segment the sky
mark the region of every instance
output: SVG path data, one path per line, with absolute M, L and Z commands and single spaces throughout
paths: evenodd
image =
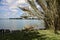
M 25 7 L 26 6 L 28 6 L 28 2 L 27 4 L 26 0 L 0 0 L 0 18 L 16 18 L 21 16 L 24 12 L 20 9 L 17 7 L 21 5 Z M 40 11 L 43 11 L 40 6 L 36 3 L 37 6 Z
M 19 4 L 21 3 L 25 3 L 25 1 L 23 0 L 0 0 L 0 18 L 15 18 L 20 17 L 23 12 L 22 10 L 18 8 Z

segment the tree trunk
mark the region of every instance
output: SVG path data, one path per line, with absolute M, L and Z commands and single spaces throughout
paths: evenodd
M 57 15 L 58 15 L 57 19 L 58 19 L 56 23 L 57 23 L 57 30 L 60 30 L 60 0 L 57 0 Z

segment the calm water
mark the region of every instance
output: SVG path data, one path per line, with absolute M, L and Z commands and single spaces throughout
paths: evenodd
M 24 26 L 28 25 L 33 26 L 37 26 L 37 28 L 44 28 L 44 21 L 42 20 L 24 20 L 18 19 L 20 20 L 14 19 L 16 20 L 12 19 L 0 19 L 0 29 L 6 29 L 15 30 L 19 29 L 17 30 L 23 29 Z

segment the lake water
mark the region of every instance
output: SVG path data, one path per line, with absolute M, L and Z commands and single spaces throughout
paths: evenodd
M 44 25 L 44 21 L 42 20 L 28 20 L 16 19 L 0 19 L 0 29 L 7 29 L 14 30 L 18 30 L 22 29 L 27 25 L 34 26 L 38 28 L 45 28 Z

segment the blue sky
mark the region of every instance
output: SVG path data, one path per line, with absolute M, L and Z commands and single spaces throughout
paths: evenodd
M 22 10 L 17 7 L 19 4 L 19 0 L 0 0 L 0 18 L 12 18 L 21 17 L 19 16 L 23 13 Z
M 17 7 L 21 5 L 25 7 L 26 6 L 28 6 L 27 2 L 25 1 L 27 0 L 0 0 L 0 18 L 16 18 L 21 16 L 24 12 L 20 9 Z M 39 10 L 42 11 L 43 11 L 41 7 L 37 4 L 36 4 Z M 45 3 L 45 2 L 44 1 L 44 3 Z

